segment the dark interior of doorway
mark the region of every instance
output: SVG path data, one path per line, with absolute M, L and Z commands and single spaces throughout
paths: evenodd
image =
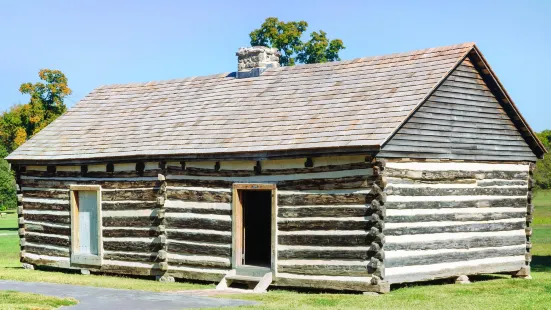
M 243 190 L 242 195 L 243 219 L 243 237 L 244 242 L 243 247 L 244 259 L 243 264 L 257 266 L 270 267 L 271 263 L 271 207 L 272 200 L 271 195 L 271 191 L 265 190 Z

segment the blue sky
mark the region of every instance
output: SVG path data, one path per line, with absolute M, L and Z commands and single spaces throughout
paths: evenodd
M 37 82 L 40 68 L 61 69 L 68 77 L 73 94 L 66 103 L 71 106 L 96 87 L 104 84 L 136 82 L 177 78 L 234 71 L 236 67 L 236 49 L 249 43 L 248 33 L 259 26 L 266 17 L 273 16 L 285 21 L 304 20 L 309 22 L 309 31 L 323 29 L 332 38 L 342 38 L 347 48 L 341 54 L 342 59 L 384 54 L 475 41 L 534 130 L 551 129 L 551 103 L 547 92 L 551 85 L 551 1 L 343 1 L 113 1 L 1 1 L 0 6 L 0 110 L 5 110 L 14 104 L 27 102 L 29 98 L 18 93 L 19 85 L 24 82 Z

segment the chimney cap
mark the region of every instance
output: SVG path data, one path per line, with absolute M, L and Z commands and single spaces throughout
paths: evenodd
M 268 54 L 272 54 L 279 57 L 281 55 L 278 49 L 264 46 L 254 46 L 252 47 L 240 47 L 238 51 L 236 52 L 236 56 L 240 56 L 241 57 L 246 56 L 252 54 L 258 54 L 264 52 Z

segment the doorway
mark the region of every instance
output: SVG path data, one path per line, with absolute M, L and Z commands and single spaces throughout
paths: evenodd
M 243 190 L 241 195 L 243 210 L 243 265 L 249 265 L 266 267 L 270 267 L 271 263 L 271 191 L 263 190 Z
M 234 267 L 241 266 L 251 266 L 269 268 L 274 268 L 275 262 L 275 238 L 274 234 L 275 216 L 275 185 L 267 184 L 234 184 L 234 244 L 233 263 Z

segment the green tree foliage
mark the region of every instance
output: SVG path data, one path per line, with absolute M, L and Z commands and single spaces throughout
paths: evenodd
M 15 180 L 11 170 L 9 169 L 9 165 L 7 161 L 3 159 L 9 154 L 4 147 L 0 145 L 0 203 L 0 212 L 8 208 L 14 208 L 17 206 L 16 187 Z
M 18 147 L 66 111 L 66 106 L 64 103 L 64 99 L 71 94 L 71 90 L 68 86 L 66 77 L 61 71 L 57 70 L 42 69 L 38 72 L 41 82 L 33 83 L 25 83 L 21 85 L 19 89 L 21 93 L 30 95 L 30 99 L 29 103 L 16 105 L 10 108 L 9 111 L 4 112 L 0 118 L 0 162 L 0 200 L 8 207 L 16 207 L 16 202 L 15 181 L 7 163 L 4 159 L 7 155 Z
M 534 173 L 534 177 L 537 188 L 542 189 L 551 189 L 551 156 L 547 153 L 543 159 L 538 161 L 536 165 L 536 168 Z M 545 146 L 548 151 L 551 150 L 551 130 L 545 130 L 537 134 L 539 138 Z
M 264 22 L 259 29 L 255 29 L 249 34 L 251 46 L 264 46 L 277 48 L 281 54 L 279 63 L 283 66 L 293 66 L 296 62 L 303 63 L 320 63 L 340 60 L 338 53 L 345 48 L 341 39 L 335 39 L 330 41 L 325 31 L 313 32 L 310 35 L 310 40 L 303 42 L 301 38 L 308 26 L 308 23 L 304 21 L 298 21 L 284 22 L 274 17 L 269 17 Z

